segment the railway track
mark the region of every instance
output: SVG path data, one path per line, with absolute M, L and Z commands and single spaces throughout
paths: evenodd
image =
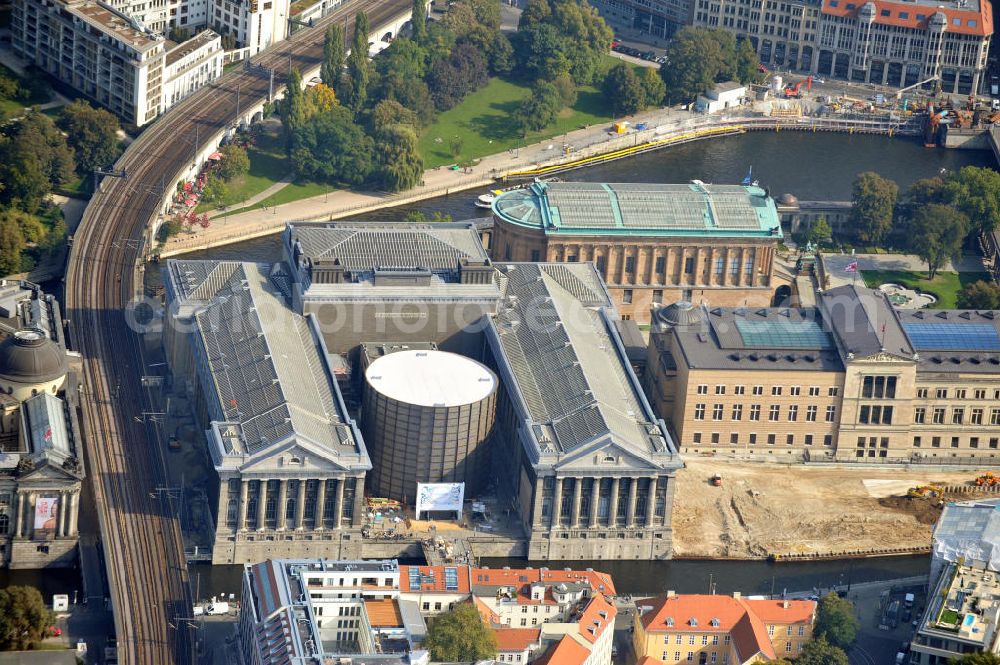
M 257 70 L 242 69 L 230 72 L 180 103 L 145 130 L 114 165 L 126 178 L 108 178 L 90 201 L 74 238 L 67 267 L 65 292 L 70 346 L 83 355 L 82 408 L 86 432 L 85 447 L 100 523 L 117 634 L 120 663 L 189 663 L 197 661 L 193 624 L 189 621 L 192 605 L 180 526 L 169 496 L 162 490 L 168 485 L 159 435 L 141 415 L 149 407 L 140 382 L 145 372 L 140 333 L 129 326 L 126 308 L 142 293 L 143 247 L 166 195 L 211 138 L 236 122 L 238 112 L 267 98 L 271 78 Z M 274 70 L 276 88 L 290 68 L 308 72 L 320 64 L 324 29 L 333 22 L 351 25 L 356 12 L 366 11 L 372 26 L 379 26 L 410 6 L 410 0 L 349 0 L 310 27 L 253 58 L 253 64 Z M 349 43 L 353 29 L 344 38 Z

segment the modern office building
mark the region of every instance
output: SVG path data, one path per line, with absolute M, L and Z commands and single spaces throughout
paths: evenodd
M 276 266 L 228 261 L 169 261 L 165 277 L 169 318 L 165 325 L 164 342 L 176 388 L 194 397 L 218 481 L 208 489 L 215 522 L 214 564 L 259 561 L 270 555 L 353 557 L 360 555 L 365 475 L 372 468 L 359 429 L 347 413 L 314 318 L 293 313 L 289 305 L 291 279 Z
M 690 0 L 597 0 L 592 3 L 609 23 L 640 31 L 654 37 L 665 38 L 672 36 L 674 32 L 688 23 L 690 14 Z
M 849 284 L 820 293 L 816 308 L 727 308 L 677 303 L 656 313 L 649 349 L 647 385 L 655 411 L 666 420 L 680 450 L 688 452 L 817 459 L 906 461 L 980 457 L 988 459 L 1000 455 L 1000 338 L 997 327 L 1000 311 L 897 309 L 883 292 Z
M 638 601 L 633 643 L 637 659 L 650 658 L 657 662 L 667 664 L 683 662 L 716 663 L 728 665 L 746 665 L 794 658 L 811 638 L 816 615 L 817 602 L 804 600 L 768 600 L 744 598 L 738 592 L 730 596 L 722 595 L 675 594 L 669 591 L 665 597 Z
M 516 505 L 528 539 L 528 559 L 649 559 L 669 557 L 672 551 L 670 514 L 674 490 L 674 474 L 682 465 L 663 422 L 654 415 L 634 375 L 616 327 L 617 313 L 593 263 L 527 264 L 502 264 L 499 269 L 503 298 L 487 329 L 488 363 L 499 376 L 502 388 L 497 399 L 493 472 L 500 494 Z
M 339 222 L 324 224 L 289 224 L 282 236 L 286 262 L 291 266 L 294 283 L 294 306 L 298 312 L 314 315 L 330 351 L 347 356 L 356 367 L 360 345 L 370 341 L 393 343 L 435 343 L 442 349 L 474 358 L 481 356 L 483 318 L 495 311 L 499 295 L 494 270 L 475 227 L 470 224 L 441 224 L 425 225 L 378 223 Z
M 425 620 L 467 602 L 475 605 L 483 621 L 497 636 L 496 661 L 526 665 L 535 661 L 563 665 L 610 665 L 616 607 L 605 597 L 615 592 L 610 576 L 590 570 L 495 570 L 465 566 L 401 566 L 395 561 L 336 561 L 314 559 L 269 561 L 244 567 L 242 601 L 236 639 L 244 662 L 254 665 L 285 663 L 336 663 L 344 665 L 416 665 L 430 662 L 429 654 L 422 649 L 427 631 Z
M 754 1 L 750 0 L 691 0 L 692 25 L 723 28 L 753 43 L 763 64 L 860 82 L 899 87 L 909 86 L 937 77 L 945 93 L 977 93 L 983 89 L 989 46 L 993 30 L 992 6 L 988 0 L 912 1 L 872 0 L 863 1 L 831 0 Z
M 774 276 L 773 257 L 782 234 L 774 202 L 763 189 L 756 186 L 708 185 L 695 181 L 685 185 L 642 184 L 608 184 L 575 182 L 539 183 L 498 195 L 493 204 L 494 228 L 491 249 L 494 261 L 594 262 L 622 316 L 647 324 L 651 308 L 681 300 L 728 305 L 769 306 L 779 284 Z
M 81 450 L 82 434 L 76 415 L 79 402 L 76 372 L 69 370 L 58 303 L 32 283 L 3 280 L 0 284 L 0 400 L 0 566 L 22 568 L 72 567 L 77 557 L 79 499 L 84 472 Z

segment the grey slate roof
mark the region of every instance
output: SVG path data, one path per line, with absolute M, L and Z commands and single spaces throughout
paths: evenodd
M 819 305 L 827 325 L 834 335 L 843 354 L 863 357 L 883 352 L 911 359 L 915 350 L 899 323 L 897 312 L 882 292 L 850 284 L 822 292 L 819 296 Z
M 455 270 L 461 258 L 487 260 L 488 256 L 480 241 L 474 224 L 437 224 L 429 225 L 336 222 L 318 225 L 289 224 L 286 233 L 290 234 L 292 245 L 298 247 L 303 258 L 337 260 L 347 269 L 369 271 L 378 268 L 426 268 L 434 271 Z
M 193 310 L 197 337 L 208 369 L 199 368 L 212 421 L 238 424 L 239 436 L 224 436 L 225 454 L 254 454 L 275 443 L 295 439 L 307 440 L 335 454 L 363 452 L 363 448 L 344 413 L 307 320 L 287 307 L 279 288 L 268 277 L 275 269 L 268 265 L 227 261 L 169 261 L 167 270 L 178 307 Z
M 543 452 L 569 452 L 592 442 L 608 439 L 644 457 L 650 452 L 669 453 L 671 449 L 665 430 L 656 421 L 638 386 L 606 312 L 613 306 L 592 264 L 507 264 L 500 266 L 503 297 L 496 318 L 490 323 L 501 350 L 499 361 L 505 364 L 528 411 L 533 435 Z

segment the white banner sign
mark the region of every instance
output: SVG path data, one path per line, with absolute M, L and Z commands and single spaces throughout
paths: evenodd
M 418 483 L 416 506 L 416 515 L 417 519 L 421 518 L 422 513 L 429 511 L 442 511 L 457 512 L 461 518 L 464 496 L 464 483 Z

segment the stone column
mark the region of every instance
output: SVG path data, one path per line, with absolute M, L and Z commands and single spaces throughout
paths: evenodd
M 650 479 L 650 484 L 647 498 L 646 521 L 646 527 L 653 526 L 655 519 L 654 511 L 655 507 L 655 500 L 657 477 L 653 475 Z
M 68 535 L 71 537 L 78 537 L 78 530 L 79 494 L 78 492 L 74 492 L 69 495 L 69 505 L 70 507 L 68 512 L 69 526 Z
M 577 528 L 580 526 L 580 514 L 582 498 L 582 478 L 577 476 L 574 480 L 573 501 L 573 505 L 571 517 L 571 528 Z
M 19 538 L 23 536 L 23 527 L 25 520 L 24 514 L 25 512 L 24 508 L 25 500 L 24 493 L 19 491 L 17 493 L 17 505 L 15 517 L 15 526 L 14 533 L 15 537 Z
M 67 494 L 66 492 L 60 492 L 58 502 L 58 517 L 57 522 L 56 537 L 64 537 L 66 533 L 67 524 L 66 520 Z
M 532 529 L 542 527 L 543 488 L 544 482 L 544 477 L 536 477 L 533 489 L 533 494 L 531 518 Z
M 286 526 L 286 509 L 287 499 L 288 479 L 281 479 L 279 483 L 278 508 L 276 512 L 276 530 L 284 530 Z
M 337 483 L 336 498 L 335 507 L 334 528 L 340 529 L 342 524 L 344 489 L 345 478 L 338 478 Z
M 29 492 L 26 498 L 26 502 L 27 506 L 25 524 L 24 534 L 26 538 L 31 538 L 34 534 L 34 528 L 33 515 L 36 504 L 37 496 L 35 492 Z
M 258 512 L 257 521 L 257 530 L 264 530 L 266 527 L 266 519 L 267 487 L 267 481 L 263 479 L 259 481 L 259 488 L 257 512 Z
M 560 525 L 562 498 L 562 491 L 563 479 L 557 477 L 555 481 L 554 504 L 552 514 L 552 527 L 560 527 Z
M 364 521 L 365 511 L 366 510 L 364 492 L 364 475 L 356 477 L 355 494 L 355 498 L 354 513 L 352 525 L 357 526 L 362 525 Z
M 297 498 L 295 520 L 295 530 L 302 530 L 304 525 L 305 505 L 305 496 L 307 481 L 304 479 L 299 479 Z
M 630 528 L 635 526 L 635 517 L 637 498 L 637 478 L 633 477 L 629 479 L 628 508 L 626 519 L 626 526 Z
M 241 480 L 240 500 L 239 505 L 236 531 L 247 529 L 247 512 L 249 485 L 249 482 L 245 480 Z
M 324 525 L 325 517 L 326 485 L 327 481 L 326 479 L 322 479 L 318 480 L 317 498 L 314 516 L 314 529 L 322 529 L 326 526 Z
M 617 526 L 617 515 L 619 502 L 620 482 L 620 478 L 614 477 L 612 480 L 611 495 L 608 526 L 613 527 Z
M 601 482 L 601 478 L 595 477 L 593 480 L 591 495 L 591 509 L 589 523 L 589 528 L 595 528 L 598 526 L 599 512 L 599 495 Z

